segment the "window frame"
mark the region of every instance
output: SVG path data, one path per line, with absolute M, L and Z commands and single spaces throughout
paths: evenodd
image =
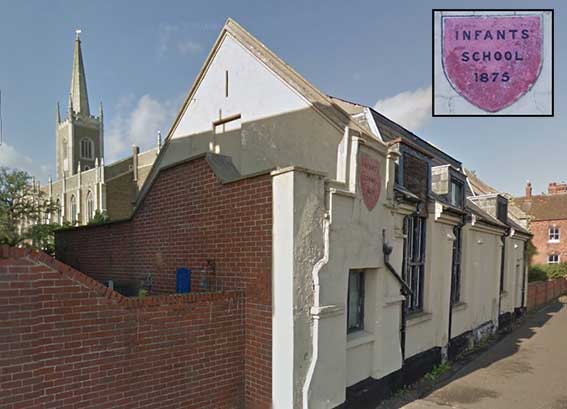
M 364 270 L 350 270 L 348 275 L 347 290 L 347 316 L 346 314 L 347 321 L 347 334 L 364 330 L 364 323 L 365 313 L 364 309 L 365 297 L 365 285 L 366 279 Z M 359 278 L 357 282 L 359 296 L 358 298 L 356 319 L 354 323 L 351 323 L 350 317 L 351 285 L 351 276 L 358 274 Z
M 560 262 L 560 254 L 549 254 L 548 257 L 547 264 L 559 264 Z M 551 261 L 551 258 L 554 257 L 556 258 L 556 261 Z
M 560 241 L 560 228 L 556 225 L 550 225 L 548 229 L 548 242 L 551 243 L 559 243 Z
M 455 177 L 450 177 L 450 192 L 449 203 L 454 206 L 459 208 L 463 208 L 464 204 L 464 193 L 465 187 L 463 181 L 462 181 Z M 455 196 L 455 188 L 457 185 L 460 190 L 459 198 L 455 197 L 456 202 L 453 201 L 453 197 Z
M 81 159 L 89 160 L 93 160 L 94 156 L 94 144 L 92 140 L 89 138 L 85 137 L 80 140 L 79 149 L 80 147 L 80 155 Z M 84 146 L 88 148 L 84 149 Z M 88 155 L 84 154 L 87 153 Z
M 424 310 L 424 285 L 425 275 L 427 218 L 415 214 L 404 217 L 404 244 L 403 255 L 402 276 L 411 289 L 413 294 L 408 295 L 407 300 L 407 310 L 411 313 L 416 313 Z M 410 226 L 412 231 L 410 236 Z

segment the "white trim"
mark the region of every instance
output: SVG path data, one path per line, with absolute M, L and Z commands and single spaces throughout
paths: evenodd
M 382 137 L 378 127 L 377 126 L 373 116 L 369 108 L 368 107 L 364 107 L 364 113 L 366 117 L 366 119 L 370 129 L 376 138 L 383 142 L 385 141 Z

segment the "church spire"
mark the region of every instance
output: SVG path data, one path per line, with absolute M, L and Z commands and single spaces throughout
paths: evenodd
M 71 109 L 76 113 L 85 116 L 90 116 L 89 106 L 85 74 L 81 48 L 81 41 L 79 36 L 81 31 L 77 29 L 76 33 L 74 51 L 70 95 L 71 93 L 70 101 L 72 105 Z

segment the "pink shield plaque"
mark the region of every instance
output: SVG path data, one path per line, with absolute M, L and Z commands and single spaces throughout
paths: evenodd
M 485 15 L 483 16 L 443 16 L 442 21 L 442 60 L 445 73 L 449 81 L 458 94 L 480 109 L 490 112 L 496 112 L 511 105 L 529 90 L 536 81 L 541 71 L 543 39 L 541 15 L 503 16 Z
M 380 164 L 378 160 L 374 159 L 369 155 L 364 153 L 360 153 L 359 160 L 359 167 L 360 165 L 359 173 L 360 183 L 363 201 L 366 206 L 371 211 L 376 205 L 380 196 L 381 190 Z

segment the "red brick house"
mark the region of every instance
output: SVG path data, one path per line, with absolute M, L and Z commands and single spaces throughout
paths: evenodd
M 516 198 L 512 201 L 527 214 L 527 220 L 530 230 L 533 235 L 532 242 L 537 249 L 537 253 L 533 258 L 533 263 L 538 264 L 550 264 L 562 262 L 567 262 L 567 183 L 549 182 L 547 194 L 532 195 L 532 184 L 528 182 L 525 189 L 525 196 Z

